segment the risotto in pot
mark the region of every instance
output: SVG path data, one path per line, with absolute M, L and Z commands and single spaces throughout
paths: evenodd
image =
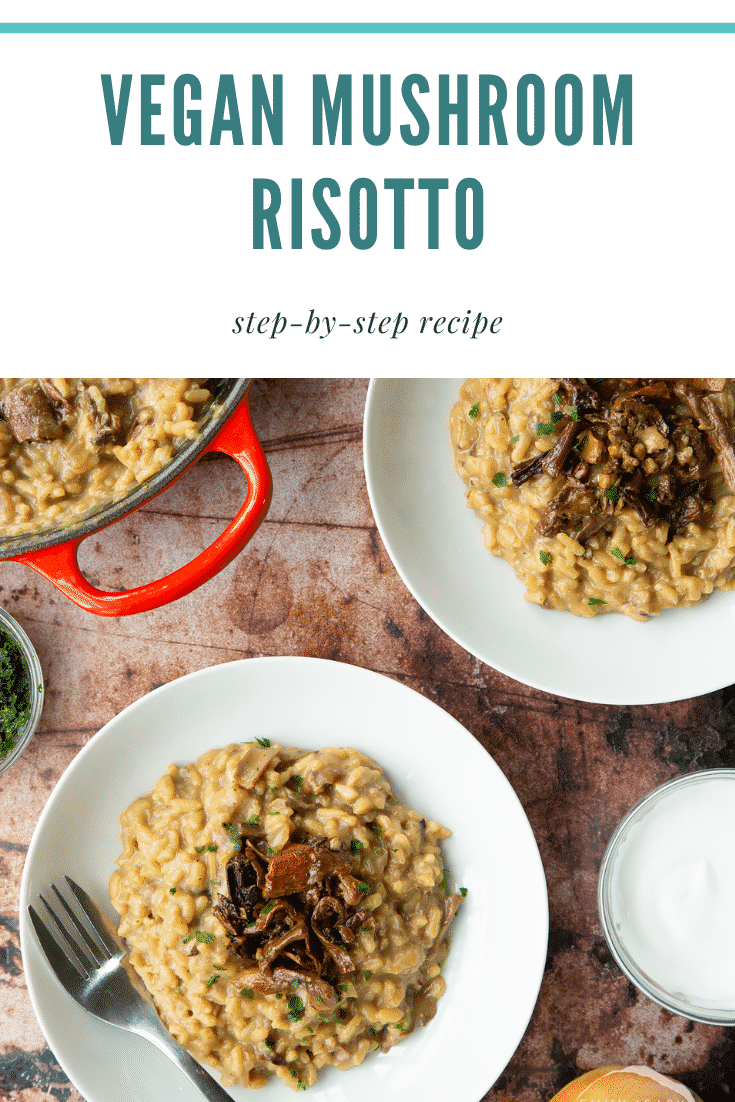
M 181 443 L 197 435 L 201 411 L 212 395 L 201 379 L 0 379 L 0 536 L 15 536 L 54 528 L 73 523 L 108 502 L 122 498 L 125 493 L 158 472 L 171 460 Z
M 715 589 L 735 589 L 735 402 L 732 379 L 525 379 L 467 379 L 449 418 L 456 468 L 465 483 L 468 506 L 484 521 L 482 532 L 486 548 L 509 562 L 526 587 L 526 600 L 586 617 L 616 611 L 642 622 L 668 608 L 694 606 Z
M 174 1037 L 196 1057 L 221 1072 L 223 1085 L 264 1086 L 272 1072 L 291 1088 L 306 1089 L 325 1064 L 348 1070 L 376 1049 L 387 1050 L 433 1017 L 445 987 L 440 971 L 448 951 L 447 930 L 462 897 L 448 893 L 440 843 L 450 831 L 398 803 L 380 766 L 354 749 L 282 749 L 266 739 L 207 752 L 187 767 L 172 765 L 149 794 L 135 801 L 120 819 L 124 849 L 110 883 L 110 898 L 120 917 L 119 932 L 128 945 L 131 962 L 152 995 L 162 1019 Z

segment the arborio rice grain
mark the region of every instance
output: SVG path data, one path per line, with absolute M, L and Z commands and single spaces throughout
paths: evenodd
M 553 448 L 554 440 L 536 434 L 537 424 L 548 424 L 555 409 L 552 397 L 559 385 L 551 379 L 469 379 L 461 386 L 459 399 L 449 415 L 456 469 L 466 484 L 467 505 L 484 521 L 482 533 L 486 549 L 508 561 L 526 587 L 525 599 L 547 608 L 566 610 L 585 617 L 617 611 L 641 622 L 667 608 L 694 606 L 715 589 L 735 589 L 735 496 L 728 488 L 716 463 L 711 471 L 706 493 L 713 503 L 706 525 L 691 523 L 669 539 L 669 525 L 663 520 L 648 529 L 630 507 L 616 512 L 602 529 L 582 544 L 564 533 L 545 537 L 535 531 L 544 509 L 559 491 L 565 480 L 542 473 L 517 488 L 510 479 L 517 464 Z M 730 425 L 735 421 L 731 389 L 716 398 Z
M 432 1018 L 446 987 L 440 973 L 449 948 L 445 933 L 462 897 L 448 894 L 440 844 L 450 831 L 398 803 L 380 767 L 353 748 L 308 751 L 244 743 L 208 752 L 186 767 L 172 765 L 149 794 L 135 801 L 120 818 L 124 849 L 109 885 L 112 903 L 121 916 L 119 932 L 127 941 L 131 962 L 153 996 L 166 1027 L 194 1056 L 220 1071 L 224 1085 L 263 1086 L 273 1072 L 289 1087 L 306 1089 L 325 1065 L 351 1069 L 377 1048 L 386 1050 Z M 277 983 L 277 961 L 264 968 L 262 981 L 243 958 L 214 909 L 228 893 L 228 860 L 237 864 L 245 847 L 255 846 L 265 862 L 285 852 L 290 842 L 315 844 L 319 852 L 352 863 L 366 917 L 352 942 L 344 945 L 353 967 L 334 984 L 334 1006 L 318 984 Z M 317 957 L 321 951 L 318 940 L 311 938 Z

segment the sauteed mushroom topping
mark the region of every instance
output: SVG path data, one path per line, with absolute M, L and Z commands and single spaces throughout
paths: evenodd
M 333 985 L 355 969 L 347 950 L 362 926 L 373 919 L 359 906 L 367 887 L 352 875 L 353 859 L 349 851 L 331 851 L 328 842 L 291 843 L 270 859 L 264 856 L 248 836 L 241 851 L 233 854 L 225 865 L 229 897 L 220 894 L 213 912 L 226 930 L 231 949 L 249 969 L 238 977 L 245 987 L 265 993 L 286 992 L 295 980 L 304 983 L 311 1004 L 333 1009 L 339 999 Z
M 717 460 L 730 490 L 735 493 L 735 438 L 711 395 L 724 391 L 725 379 L 559 379 L 554 399 L 555 409 L 551 421 L 536 425 L 537 436 L 559 436 L 550 450 L 518 465 L 510 476 L 516 488 L 541 473 L 565 477 L 565 484 L 545 508 L 535 531 L 546 537 L 563 532 L 582 544 L 624 508 L 632 508 L 648 529 L 662 520 L 668 522 L 668 539 L 691 523 L 705 521 L 712 506 L 707 496 L 707 482 L 713 460 Z

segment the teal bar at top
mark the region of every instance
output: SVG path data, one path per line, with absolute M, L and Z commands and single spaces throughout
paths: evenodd
M 705 22 L 529 22 L 525 23 L 451 22 L 444 23 L 424 22 L 365 23 L 359 22 L 200 22 L 150 22 L 146 23 L 84 22 L 0 23 L 0 33 L 7 34 L 444 34 L 735 34 L 735 23 Z

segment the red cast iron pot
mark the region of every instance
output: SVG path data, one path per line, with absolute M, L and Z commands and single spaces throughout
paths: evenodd
M 89 612 L 106 616 L 121 616 L 150 610 L 171 602 L 194 590 L 219 572 L 241 551 L 257 529 L 267 511 L 271 496 L 271 478 L 266 459 L 251 422 L 247 400 L 251 380 L 227 378 L 212 381 L 214 394 L 200 421 L 200 432 L 194 440 L 186 442 L 162 470 L 118 501 L 104 505 L 93 514 L 70 526 L 6 539 L 0 542 L 0 559 L 25 563 L 44 576 L 69 599 Z M 86 537 L 127 515 L 166 489 L 203 455 L 210 452 L 220 452 L 236 460 L 247 477 L 247 492 L 244 504 L 222 534 L 207 548 L 186 565 L 163 578 L 127 591 L 109 593 L 93 586 L 83 577 L 77 562 L 78 547 Z

